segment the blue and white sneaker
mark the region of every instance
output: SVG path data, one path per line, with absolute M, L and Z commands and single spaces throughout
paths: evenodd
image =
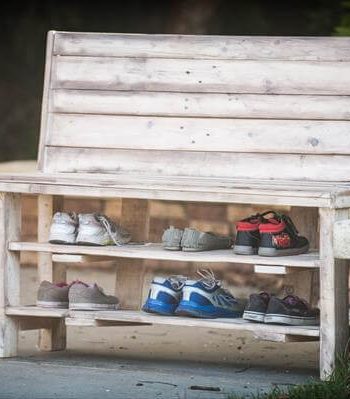
M 148 297 L 145 303 L 142 308 L 143 311 L 150 313 L 154 313 L 164 315 L 173 315 L 180 301 L 182 293 L 182 289 L 184 286 L 187 277 L 181 276 L 171 276 L 167 278 L 165 277 L 155 277 L 152 282 L 150 288 Z
M 175 312 L 178 316 L 189 316 L 203 318 L 235 318 L 242 317 L 243 309 L 243 304 L 234 297 L 230 292 L 223 288 L 221 282 L 215 279 L 213 272 L 209 270 L 198 271 L 198 273 L 202 278 L 199 280 L 187 280 L 182 290 L 182 298 Z

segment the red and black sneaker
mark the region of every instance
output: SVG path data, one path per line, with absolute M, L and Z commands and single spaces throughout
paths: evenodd
M 259 228 L 260 224 L 265 222 L 264 215 L 272 212 L 269 211 L 262 214 L 253 215 L 241 220 L 236 223 L 236 236 L 234 245 L 233 250 L 235 254 L 246 255 L 253 255 L 258 253 L 258 249 L 260 244 L 260 235 Z
M 290 217 L 274 212 L 270 212 L 273 216 L 269 219 L 265 219 L 264 223 L 259 225 L 260 239 L 260 244 L 258 254 L 262 256 L 278 256 L 295 255 L 305 253 L 309 250 L 309 242 L 306 237 L 300 236 Z

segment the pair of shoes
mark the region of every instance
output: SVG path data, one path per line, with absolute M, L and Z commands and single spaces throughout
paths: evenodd
M 243 304 L 238 300 L 228 291 L 222 287 L 221 281 L 215 279 L 214 274 L 208 270 L 197 271 L 201 278 L 198 280 L 190 280 L 183 276 L 172 276 L 167 278 L 155 277 L 151 284 L 148 297 L 142 309 L 145 312 L 163 315 L 174 315 L 204 318 L 216 318 L 223 317 L 234 318 L 242 316 L 243 308 Z
M 295 255 L 305 253 L 309 250 L 309 242 L 306 237 L 300 236 L 290 217 L 273 211 L 268 211 L 262 214 L 256 214 L 240 221 L 236 225 L 237 232 L 234 247 L 234 253 L 242 255 L 252 255 L 257 254 L 261 256 L 268 256 L 272 257 L 277 256 Z M 268 214 L 272 216 L 267 218 Z
M 297 326 L 309 326 L 319 324 L 319 310 L 310 306 L 306 301 L 294 295 L 288 295 L 284 298 L 280 299 L 265 292 L 261 292 L 263 293 L 250 295 L 249 301 L 243 313 L 243 319 L 257 322 L 261 322 L 271 324 L 281 324 Z
M 102 289 L 97 284 L 89 285 L 79 281 L 75 281 L 69 285 L 65 283 L 53 284 L 47 281 L 42 281 L 39 287 L 37 295 L 37 306 L 48 308 L 68 308 L 72 310 L 116 310 L 118 307 L 119 301 L 117 297 L 105 294 Z
M 107 216 L 96 213 L 86 214 L 81 214 L 58 212 L 54 215 L 50 229 L 49 242 L 55 244 L 67 244 L 90 245 L 100 246 L 113 245 L 120 245 L 128 243 L 131 239 L 131 235 L 107 217 Z
M 201 232 L 195 229 L 189 228 L 185 228 L 184 230 L 175 228 L 171 226 L 163 233 L 162 240 L 164 249 L 176 251 L 180 251 L 181 250 L 191 252 L 195 252 L 231 248 L 232 244 L 232 237 L 222 236 L 209 232 Z

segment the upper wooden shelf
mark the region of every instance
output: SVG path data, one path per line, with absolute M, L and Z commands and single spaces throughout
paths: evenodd
M 189 262 L 231 263 L 235 263 L 284 266 L 307 268 L 315 268 L 319 267 L 319 254 L 315 252 L 294 256 L 277 257 L 247 256 L 234 254 L 232 249 L 197 252 L 168 251 L 163 249 L 161 244 L 147 243 L 143 245 L 135 245 L 131 244 L 118 247 L 114 246 L 106 246 L 102 247 L 69 245 L 61 245 L 45 243 L 29 242 L 9 242 L 9 250 L 16 251 L 43 252 L 58 254 L 74 254 L 98 256 L 105 257 L 143 259 L 147 259 L 168 260 Z

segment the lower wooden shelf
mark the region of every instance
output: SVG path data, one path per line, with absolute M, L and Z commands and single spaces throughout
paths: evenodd
M 268 324 L 249 322 L 240 318 L 234 319 L 201 319 L 172 316 L 161 316 L 149 314 L 139 311 L 129 311 L 125 310 L 109 311 L 73 311 L 66 309 L 49 309 L 32 306 L 23 306 L 21 307 L 7 307 L 6 312 L 7 316 L 20 317 L 37 317 L 65 318 L 66 325 L 83 326 L 109 326 L 162 325 L 216 329 L 250 331 L 258 338 L 276 341 L 289 341 L 318 340 L 319 334 L 319 326 L 289 326 Z

